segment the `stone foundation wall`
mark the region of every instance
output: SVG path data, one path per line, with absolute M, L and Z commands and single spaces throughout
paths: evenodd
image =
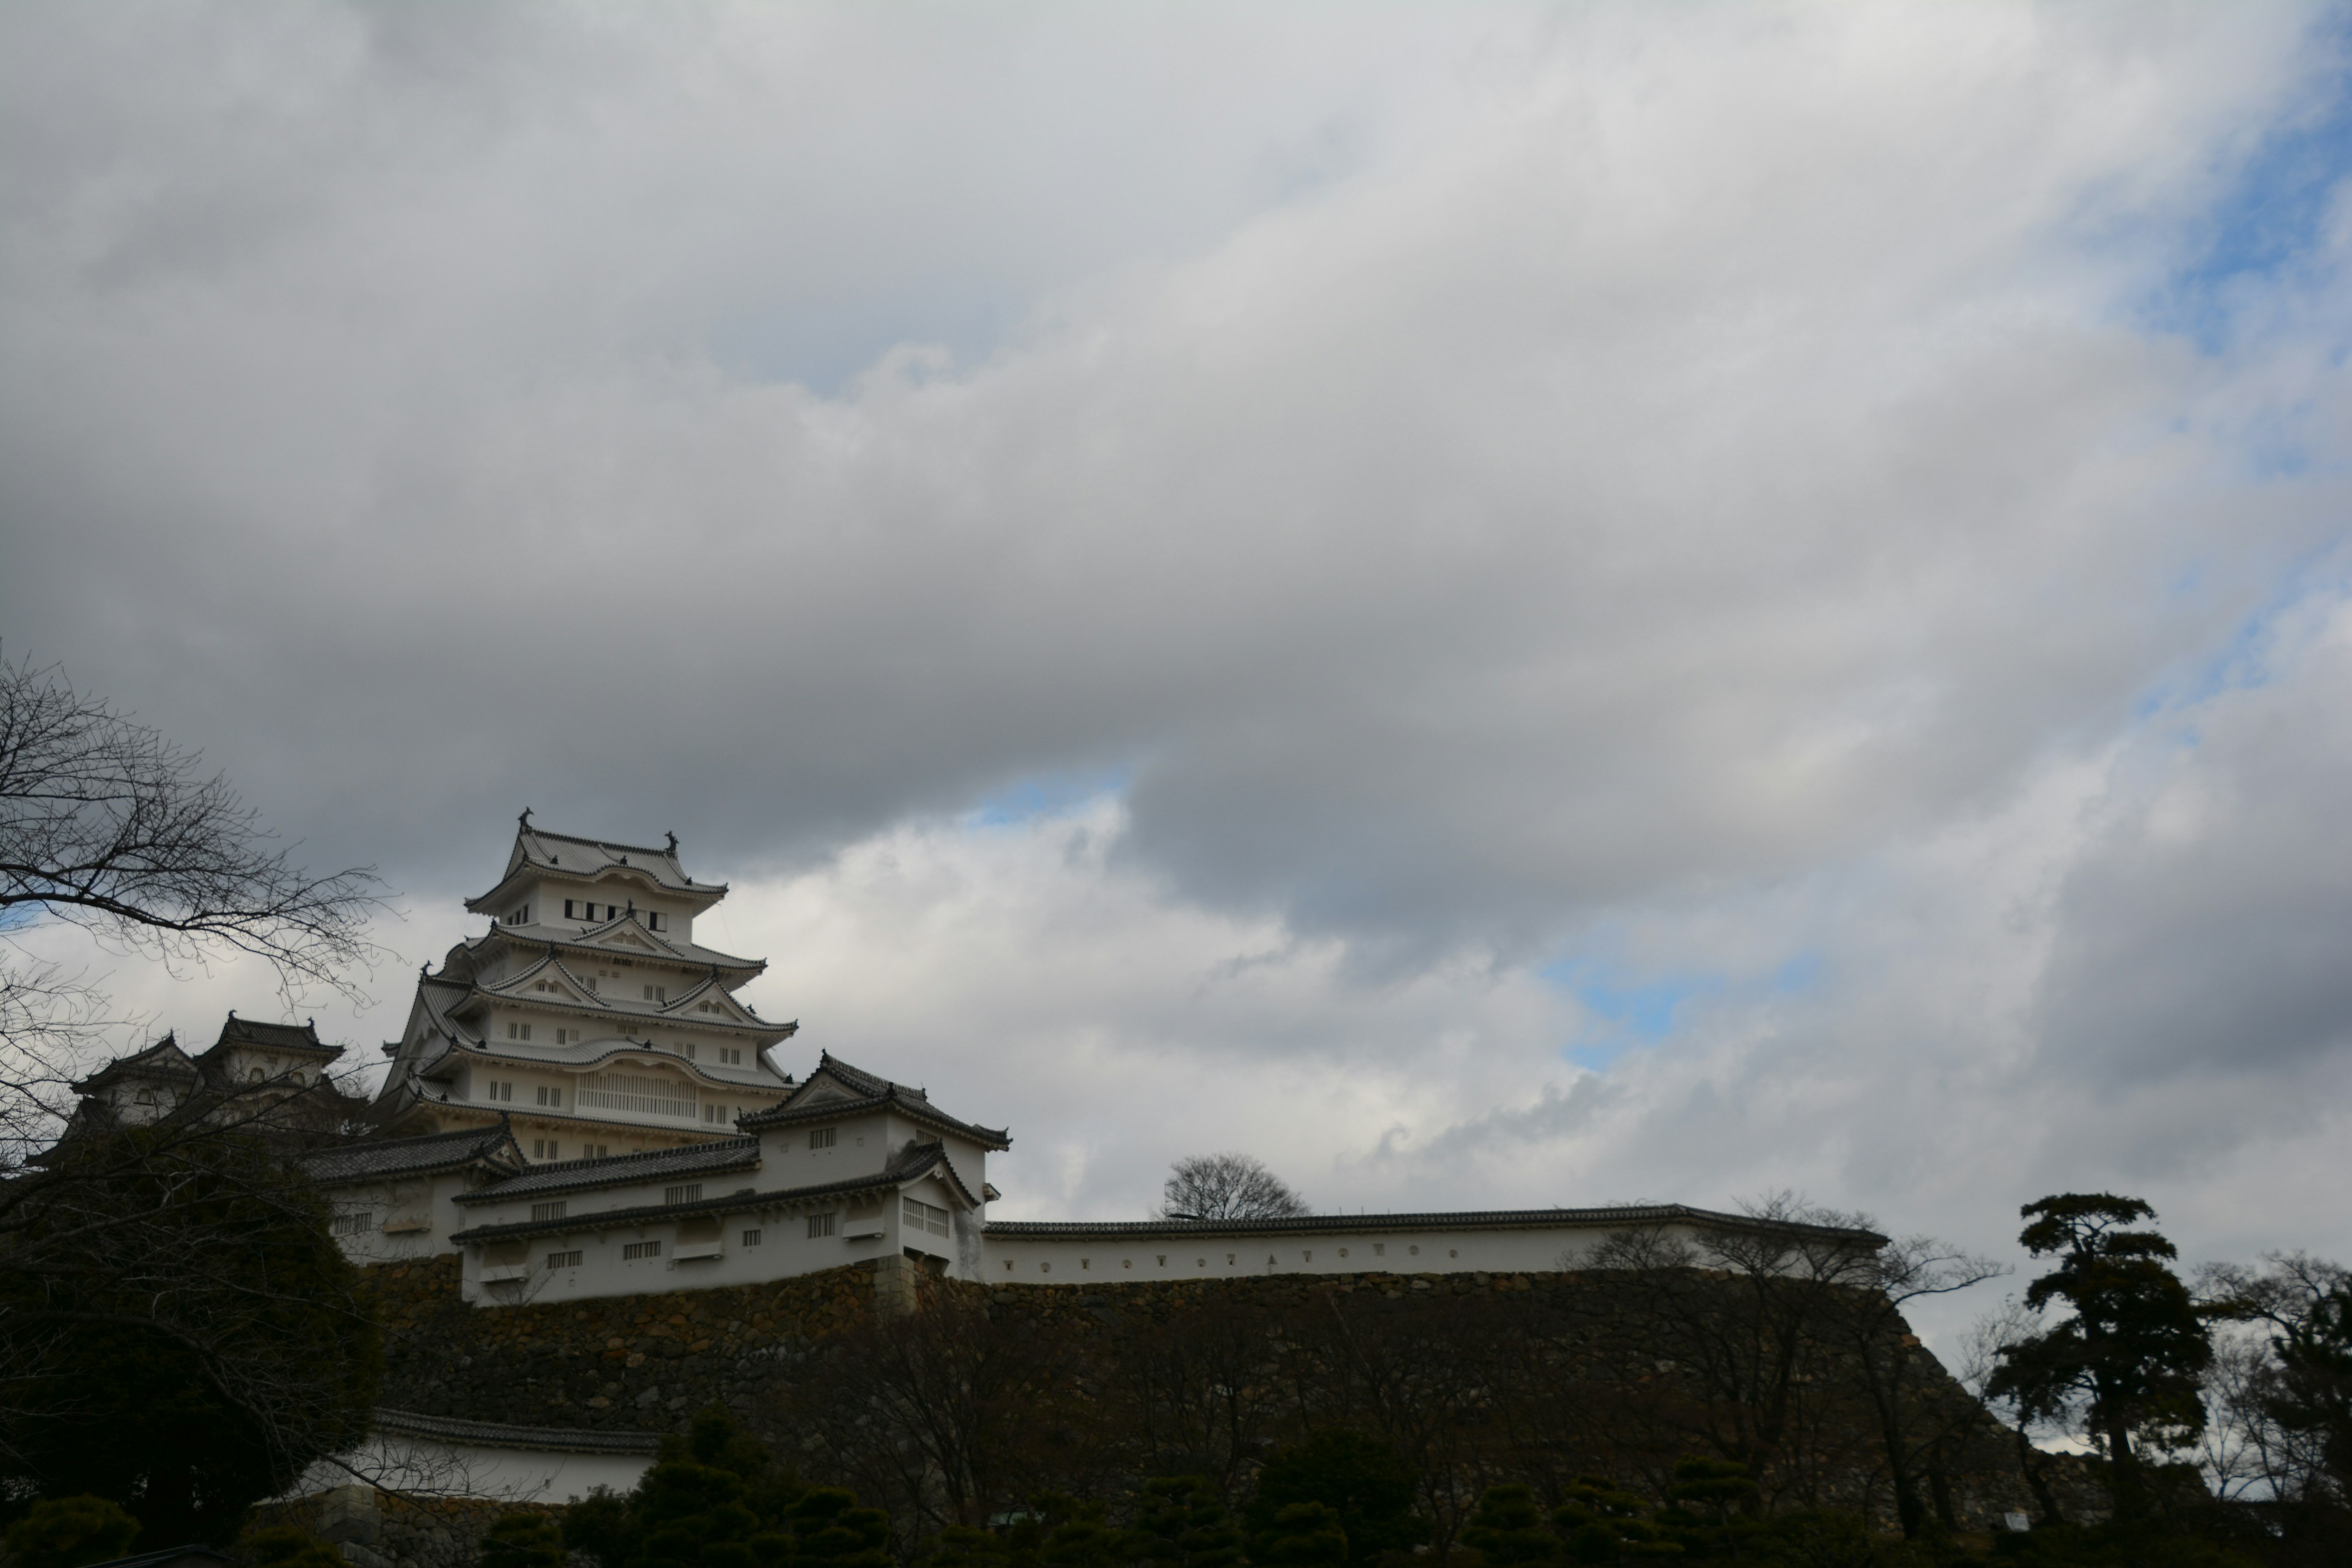
M 459 1300 L 458 1258 L 453 1253 L 415 1264 L 377 1266 L 365 1271 L 385 1331 L 387 1374 L 380 1404 L 425 1414 L 530 1426 L 667 1432 L 696 1409 L 715 1402 L 743 1409 L 814 1342 L 869 1318 L 876 1300 L 874 1265 L 864 1263 L 766 1285 L 699 1289 L 667 1294 L 484 1309 Z
M 482 1309 L 460 1301 L 456 1257 L 368 1269 L 384 1319 L 389 1369 L 383 1405 L 435 1415 L 531 1426 L 665 1432 L 679 1427 L 695 1409 L 723 1403 L 764 1427 L 799 1366 L 824 1339 L 906 1308 L 925 1292 L 967 1293 L 1066 1339 L 1087 1342 L 1213 1305 L 1263 1312 L 1277 1323 L 1328 1296 L 1367 1295 L 1383 1301 L 1458 1300 L 1472 1312 L 1481 1301 L 1546 1308 L 1550 1326 L 1573 1319 L 1570 1354 L 1582 1375 L 1650 1382 L 1653 1332 L 1639 1316 L 1639 1293 L 1607 1277 L 1554 1273 L 1255 1278 L 1084 1286 L 971 1285 L 868 1262 L 763 1286 L 707 1289 L 669 1294 Z M 1936 1399 L 1956 1403 L 1969 1428 L 1939 1481 L 1963 1529 L 1988 1529 L 2001 1514 L 2032 1509 L 2011 1437 L 1932 1362 L 1921 1373 Z M 1885 1489 L 1858 1469 L 1838 1500 L 1878 1514 L 1885 1510 Z M 2086 1498 L 2066 1499 L 2076 1519 L 2101 1511 Z M 1869 1469 L 1867 1437 L 1856 1433 L 1855 1461 Z

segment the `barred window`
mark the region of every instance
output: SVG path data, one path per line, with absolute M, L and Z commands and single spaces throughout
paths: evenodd
M 567 1200 L 556 1200 L 549 1202 L 535 1203 L 531 1205 L 530 1217 L 533 1222 L 558 1220 L 566 1217 Z
M 722 1124 L 727 1121 L 726 1107 L 722 1104 L 706 1104 L 703 1109 L 703 1119 L 706 1123 L 714 1124 Z
M 333 1235 L 345 1236 L 359 1234 L 366 1231 L 372 1227 L 373 1215 L 366 1212 L 355 1212 L 335 1215 L 332 1224 Z
M 922 1231 L 938 1236 L 947 1236 L 950 1232 L 948 1211 L 908 1196 L 903 1201 L 902 1215 L 905 1227 L 911 1231 Z
M 814 1130 L 809 1133 L 809 1146 L 814 1151 L 834 1147 L 835 1143 L 836 1128 L 826 1127 Z
M 835 1234 L 835 1214 L 828 1212 L 820 1214 L 813 1214 L 807 1216 L 807 1236 L 811 1238 L 825 1237 Z
M 581 1267 L 583 1256 L 583 1250 L 575 1250 L 551 1252 L 546 1257 L 546 1267 L 549 1270 Z
M 743 1230 L 741 1234 L 741 1245 L 746 1247 L 757 1247 L 762 1245 L 762 1230 L 755 1227 Z
M 658 1240 L 625 1243 L 622 1250 L 624 1260 L 634 1260 L 660 1257 L 661 1245 Z
M 697 1201 L 702 1196 L 702 1184 L 698 1183 L 667 1187 L 665 1194 L 664 1204 L 674 1205 Z

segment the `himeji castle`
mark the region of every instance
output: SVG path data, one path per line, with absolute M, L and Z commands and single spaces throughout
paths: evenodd
M 423 973 L 365 1134 L 311 1148 L 300 1157 L 332 1205 L 335 1237 L 356 1262 L 388 1264 L 458 1254 L 464 1299 L 482 1308 L 761 1283 L 863 1263 L 885 1300 L 911 1300 L 919 1276 L 1066 1286 L 1283 1274 L 1439 1275 L 1567 1268 L 1611 1233 L 1637 1226 L 1685 1233 L 1756 1228 L 1815 1232 L 1832 1246 L 1877 1247 L 1883 1238 L 1668 1205 L 1309 1216 L 1258 1220 L 992 1220 L 988 1161 L 1013 1147 L 1008 1130 L 953 1115 L 921 1087 L 881 1076 L 824 1049 L 798 1080 L 768 1058 L 798 1027 L 764 1020 L 735 994 L 765 966 L 700 944 L 694 926 L 729 890 L 687 874 L 674 835 L 656 847 L 536 829 L 524 812 L 499 877 L 465 908 L 489 923 Z M 192 1061 L 166 1040 L 86 1080 L 86 1108 L 116 1122 L 174 1102 L 200 1065 L 323 1093 L 318 1076 L 336 1051 L 303 1030 L 236 1024 L 214 1053 Z
M 763 1055 L 797 1028 L 762 1020 L 734 994 L 765 969 L 764 961 L 733 956 L 697 942 L 694 921 L 727 896 L 726 884 L 698 881 L 685 872 L 674 835 L 657 848 L 535 830 L 524 812 L 501 876 L 465 909 L 490 920 L 488 931 L 452 946 L 440 967 L 422 973 L 402 1038 L 384 1047 L 393 1063 L 378 1100 L 387 1127 L 420 1135 L 507 1125 L 532 1161 L 558 1161 L 675 1148 L 732 1134 L 741 1119 L 777 1106 L 793 1086 Z

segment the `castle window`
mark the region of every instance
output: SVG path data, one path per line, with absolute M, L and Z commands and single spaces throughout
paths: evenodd
M 739 1066 L 742 1064 L 743 1054 L 740 1048 L 720 1047 L 719 1058 L 722 1065 L 734 1065 Z
M 833 1211 L 820 1214 L 813 1214 L 807 1216 L 807 1237 L 812 1239 L 835 1236 L 836 1216 Z
M 688 1042 L 684 1045 L 684 1054 L 688 1060 L 694 1060 L 698 1058 L 698 1046 L 694 1043 Z
M 562 1101 L 562 1090 L 561 1087 L 540 1086 L 536 1090 L 536 1103 L 541 1107 L 561 1108 Z
M 303 1085 L 305 1081 L 304 1073 L 299 1069 L 294 1069 L 289 1075 L 292 1083 L 298 1087 Z
M 948 1211 L 910 1197 L 903 1198 L 902 1218 L 905 1227 L 911 1231 L 921 1231 L 937 1236 L 947 1236 L 950 1230 Z
M 667 1003 L 667 986 L 648 984 L 643 986 L 643 999 Z
M 487 1094 L 485 1098 L 488 1100 L 511 1102 L 514 1097 L 514 1083 L 510 1080 L 486 1080 Z
M 576 1101 L 583 1110 L 592 1109 L 658 1114 L 690 1119 L 698 1113 L 690 1088 L 671 1078 L 614 1072 L 585 1074 Z
M 702 1194 L 702 1186 L 699 1183 L 671 1186 L 666 1189 L 664 1203 L 669 1205 L 677 1205 L 699 1200 Z
M 703 1120 L 707 1124 L 722 1125 L 727 1121 L 726 1106 L 719 1104 L 708 1104 L 703 1107 Z
M 574 901 L 567 899 L 564 902 L 564 918 L 568 920 L 574 918 Z
M 364 1232 L 372 1227 L 373 1215 L 365 1211 L 334 1215 L 332 1226 L 333 1234 L 339 1236 L 349 1236 Z
M 622 1248 L 624 1261 L 656 1258 L 660 1256 L 661 1245 L 658 1240 L 625 1243 Z
M 530 1024 L 509 1021 L 507 1026 L 507 1037 L 513 1040 L 529 1041 L 532 1038 L 532 1027 Z
M 583 1144 L 583 1157 L 604 1158 L 609 1156 L 609 1146 L 600 1143 L 593 1147 L 593 1155 Z
M 755 1227 L 743 1230 L 740 1234 L 740 1245 L 746 1247 L 757 1247 L 762 1245 L 762 1230 Z
M 566 1217 L 567 1200 L 555 1200 L 532 1204 L 530 1210 L 530 1217 L 533 1222 L 560 1220 Z
M 835 1147 L 836 1129 L 830 1127 L 814 1129 L 809 1135 L 809 1146 L 813 1152 Z
M 551 1270 L 581 1267 L 583 1260 L 583 1253 L 580 1249 L 548 1253 L 546 1259 L 546 1268 Z

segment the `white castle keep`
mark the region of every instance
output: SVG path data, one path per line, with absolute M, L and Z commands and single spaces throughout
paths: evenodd
M 964 1121 L 933 1104 L 926 1091 L 856 1068 L 824 1051 L 799 1081 L 767 1058 L 797 1027 L 764 1021 L 733 994 L 765 966 L 698 945 L 692 926 L 728 889 L 686 875 L 674 836 L 659 849 L 535 830 L 525 812 L 500 879 L 465 907 L 493 923 L 424 974 L 376 1104 L 381 1124 L 395 1135 L 353 1141 L 307 1161 L 334 1205 L 336 1236 L 353 1260 L 373 1264 L 460 1253 L 465 1299 L 483 1307 L 752 1284 L 872 1262 L 880 1289 L 910 1297 L 915 1270 L 968 1280 L 1074 1285 L 1284 1274 L 1529 1272 L 1568 1268 L 1609 1233 L 1640 1226 L 1685 1232 L 1753 1229 L 1759 1221 L 1673 1205 L 1221 1221 L 992 1222 L 987 1158 L 1011 1147 L 1007 1131 Z M 1838 1245 L 1877 1246 L 1868 1232 L 1821 1232 Z

